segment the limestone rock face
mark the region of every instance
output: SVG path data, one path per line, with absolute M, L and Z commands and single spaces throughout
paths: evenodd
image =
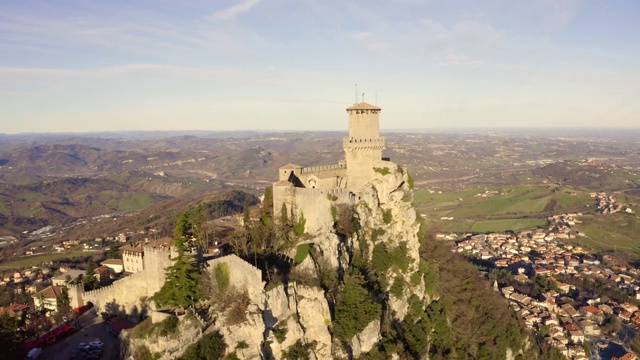
M 151 353 L 156 353 L 161 355 L 160 359 L 170 359 L 180 355 L 186 348 L 202 335 L 202 330 L 196 320 L 185 320 L 185 316 L 179 316 L 178 328 L 176 332 L 166 336 L 162 336 L 157 333 L 153 333 L 147 338 L 132 338 L 132 330 L 125 330 L 120 335 L 120 342 L 126 346 L 124 359 L 134 359 L 134 355 L 137 349 L 141 347 L 147 347 Z
M 333 268 L 339 268 L 339 251 L 340 241 L 337 235 L 327 228 L 326 230 L 319 233 L 313 238 L 314 247 L 321 257 L 324 260 Z M 331 224 L 331 228 L 334 226 Z
M 419 225 L 415 210 L 412 204 L 412 190 L 409 186 L 409 178 L 402 168 L 391 162 L 382 162 L 378 168 L 389 168 L 389 173 L 384 175 L 376 171 L 373 181 L 365 188 L 360 201 L 355 207 L 361 222 L 361 228 L 373 230 L 380 229 L 383 234 L 371 240 L 370 250 L 377 244 L 384 244 L 387 249 L 391 251 L 402 243 L 406 248 L 406 257 L 410 263 L 405 272 L 393 267 L 387 271 L 386 276 L 390 287 L 394 281 L 401 281 L 406 284 L 400 297 L 390 294 L 388 302 L 390 310 L 395 313 L 396 319 L 402 320 L 406 314 L 408 308 L 407 299 L 413 295 L 424 300 L 425 290 L 424 283 L 422 279 L 416 284 L 411 282 L 411 275 L 418 271 L 420 258 L 419 251 L 420 244 L 418 237 Z M 371 253 L 368 260 L 372 259 Z
M 357 221 L 359 230 L 353 235 L 338 234 L 334 227 L 335 215 L 331 207 L 341 203 L 325 195 L 320 202 L 329 215 L 316 218 L 314 227 L 300 243 L 313 243 L 312 253 L 293 270 L 306 275 L 310 280 L 307 284 L 316 284 L 320 278 L 321 272 L 332 271 L 337 275 L 346 271 L 354 256 L 360 256 L 373 265 L 374 249 L 383 249 L 393 263 L 380 273 L 380 277 L 387 280 L 382 296 L 386 299 L 386 316 L 395 321 L 403 321 L 408 309 L 407 299 L 413 295 L 426 301 L 424 280 L 418 272 L 420 263 L 418 234 L 419 224 L 412 203 L 413 192 L 409 185 L 409 178 L 405 170 L 391 162 L 384 161 L 376 165 L 373 180 L 352 196 L 353 221 Z M 224 263 L 230 271 L 230 283 L 247 296 L 246 320 L 239 324 L 229 325 L 228 311 L 218 309 L 210 313 L 212 323 L 206 331 L 218 331 L 222 334 L 230 352 L 236 350 L 236 354 L 242 359 L 281 359 L 288 350 L 299 341 L 308 348 L 312 359 L 327 359 L 359 356 L 372 350 L 380 341 L 381 319 L 375 319 L 349 341 L 346 350 L 340 339 L 331 338 L 332 319 L 328 299 L 336 294 L 326 294 L 320 286 L 305 285 L 291 281 L 274 286 L 266 291 L 260 270 L 233 255 L 208 261 L 209 269 L 214 269 Z M 294 245 L 286 255 L 293 257 L 298 243 Z M 176 344 L 168 344 L 173 348 L 182 348 L 181 340 Z M 239 343 L 247 344 L 249 348 L 235 349 Z
M 237 325 L 225 326 L 224 322 L 216 323 L 215 327 L 223 336 L 226 343 L 229 349 L 234 349 L 242 340 L 248 345 L 247 349 L 242 350 L 243 359 L 261 359 L 261 351 L 262 341 L 264 337 L 264 324 L 260 309 L 255 304 L 251 304 L 246 314 L 247 320 Z
M 380 320 L 376 320 L 369 323 L 365 329 L 351 339 L 352 347 L 353 357 L 357 357 L 361 354 L 370 351 L 373 347 L 380 339 Z
M 312 350 L 317 359 L 327 359 L 331 357 L 331 347 L 332 339 L 328 327 L 331 322 L 331 317 L 328 304 L 322 290 L 323 289 L 300 286 L 296 288 L 296 300 L 298 315 L 298 320 L 304 331 L 304 337 L 307 343 L 316 342 Z
M 230 352 L 233 351 L 239 343 L 243 342 L 247 344 L 248 348 L 236 351 L 237 355 L 244 359 L 259 359 L 266 358 L 281 359 L 284 353 L 299 340 L 304 344 L 310 344 L 312 358 L 319 359 L 330 359 L 332 352 L 332 338 L 328 327 L 331 322 L 331 317 L 328 303 L 321 288 L 305 286 L 290 282 L 286 286 L 281 284 L 267 291 L 263 291 L 260 297 L 253 296 L 249 298 L 250 303 L 246 313 L 246 321 L 233 325 L 228 325 L 228 315 L 224 313 L 218 313 L 211 330 L 218 330 L 223 336 Z
M 331 335 L 328 328 L 331 320 L 328 304 L 321 289 L 313 287 L 301 286 L 291 282 L 286 290 L 282 285 L 275 288 L 266 293 L 267 299 L 265 313 L 265 324 L 268 330 L 267 340 L 271 342 L 271 351 L 274 359 L 281 359 L 283 351 L 287 350 L 299 340 L 304 344 L 313 344 L 311 351 L 317 359 L 327 359 L 331 357 Z M 280 343 L 273 331 L 269 330 L 274 328 L 279 330 L 286 329 L 285 339 Z

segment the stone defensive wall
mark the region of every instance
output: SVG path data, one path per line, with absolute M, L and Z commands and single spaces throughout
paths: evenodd
M 338 199 L 331 200 L 341 204 L 355 204 L 361 198 L 346 188 L 337 188 L 333 189 L 326 190 L 328 195 L 333 196 Z
M 152 247 L 144 247 L 144 260 L 145 268 L 143 271 L 147 277 L 147 283 L 150 289 L 157 289 L 153 293 L 160 289 L 164 283 L 165 279 L 165 269 L 172 265 L 171 256 L 170 252 L 162 249 L 156 249 Z M 172 255 L 177 256 L 177 253 Z
M 100 312 L 104 311 L 112 313 L 122 312 L 130 314 L 141 298 L 151 296 L 160 289 L 154 288 L 148 286 L 148 275 L 143 271 L 131 275 L 116 281 L 112 284 L 98 289 L 82 293 L 82 299 L 84 303 L 92 302 L 96 308 Z
M 333 224 L 333 217 L 331 213 L 331 206 L 337 204 L 355 204 L 359 199 L 356 195 L 345 188 L 339 188 L 327 189 L 315 188 L 281 187 L 276 186 L 274 189 L 274 201 L 278 204 L 285 203 L 288 209 L 299 217 L 302 213 L 306 221 L 305 230 L 310 233 L 315 232 L 327 224 Z M 280 211 L 279 206 L 277 211 Z
M 327 171 L 331 171 L 340 170 L 346 169 L 346 164 L 333 164 L 329 165 L 323 165 L 317 166 L 305 167 L 301 169 L 301 174 L 309 174 Z
M 144 261 L 145 269 L 137 273 L 131 274 L 121 279 L 114 281 L 111 285 L 105 286 L 95 290 L 85 292 L 80 288 L 70 289 L 69 293 L 74 307 L 91 302 L 99 311 L 132 313 L 131 312 L 142 297 L 149 297 L 159 291 L 165 280 L 165 269 L 172 265 L 169 252 L 165 250 L 148 247 L 144 247 Z
M 208 271 L 213 272 L 219 264 L 223 263 L 228 266 L 230 273 L 230 284 L 241 289 L 246 288 L 249 293 L 250 299 L 262 292 L 266 283 L 262 279 L 262 274 L 261 270 L 237 256 L 232 254 L 207 261 Z

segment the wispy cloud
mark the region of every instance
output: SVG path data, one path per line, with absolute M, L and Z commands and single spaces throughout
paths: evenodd
M 371 32 L 357 32 L 352 34 L 348 37 L 359 45 L 372 52 L 384 52 L 388 51 L 391 47 L 389 43 L 379 39 Z
M 460 21 L 448 27 L 438 22 L 431 19 L 426 19 L 420 22 L 423 27 L 421 32 L 423 37 L 424 42 L 430 49 L 438 51 L 438 49 L 448 51 L 452 49 L 470 51 L 484 51 L 500 45 L 505 39 L 506 35 L 504 31 L 490 25 L 468 20 Z
M 470 68 L 474 68 L 479 66 L 482 64 L 482 60 L 472 59 L 468 57 L 469 56 L 464 55 L 451 54 L 446 56 L 440 57 L 438 64 L 441 66 L 465 67 Z
M 227 8 L 218 11 L 213 14 L 214 17 L 223 20 L 230 20 L 241 14 L 249 11 L 255 6 L 263 0 L 243 0 L 237 4 Z

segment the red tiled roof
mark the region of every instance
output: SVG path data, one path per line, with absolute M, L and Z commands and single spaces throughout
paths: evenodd
M 11 315 L 15 314 L 16 312 L 20 312 L 25 310 L 29 308 L 29 306 L 24 304 L 11 304 L 11 305 L 1 308 L 0 309 L 0 315 L 7 313 Z
M 38 298 L 43 297 L 47 299 L 56 299 L 62 292 L 62 287 L 60 286 L 50 286 L 46 288 L 37 293 L 32 296 L 34 298 Z
M 109 268 L 105 266 L 101 266 L 101 267 L 95 269 L 94 272 L 94 273 L 99 274 L 104 273 L 109 271 Z
M 603 312 L 601 310 L 593 306 L 584 306 L 579 309 L 590 313 L 591 313 L 595 315 L 599 315 Z

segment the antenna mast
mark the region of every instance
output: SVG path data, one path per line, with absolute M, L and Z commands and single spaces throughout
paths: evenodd
M 355 87 L 355 91 L 354 104 L 357 104 L 358 102 L 358 87 L 356 82 Z

